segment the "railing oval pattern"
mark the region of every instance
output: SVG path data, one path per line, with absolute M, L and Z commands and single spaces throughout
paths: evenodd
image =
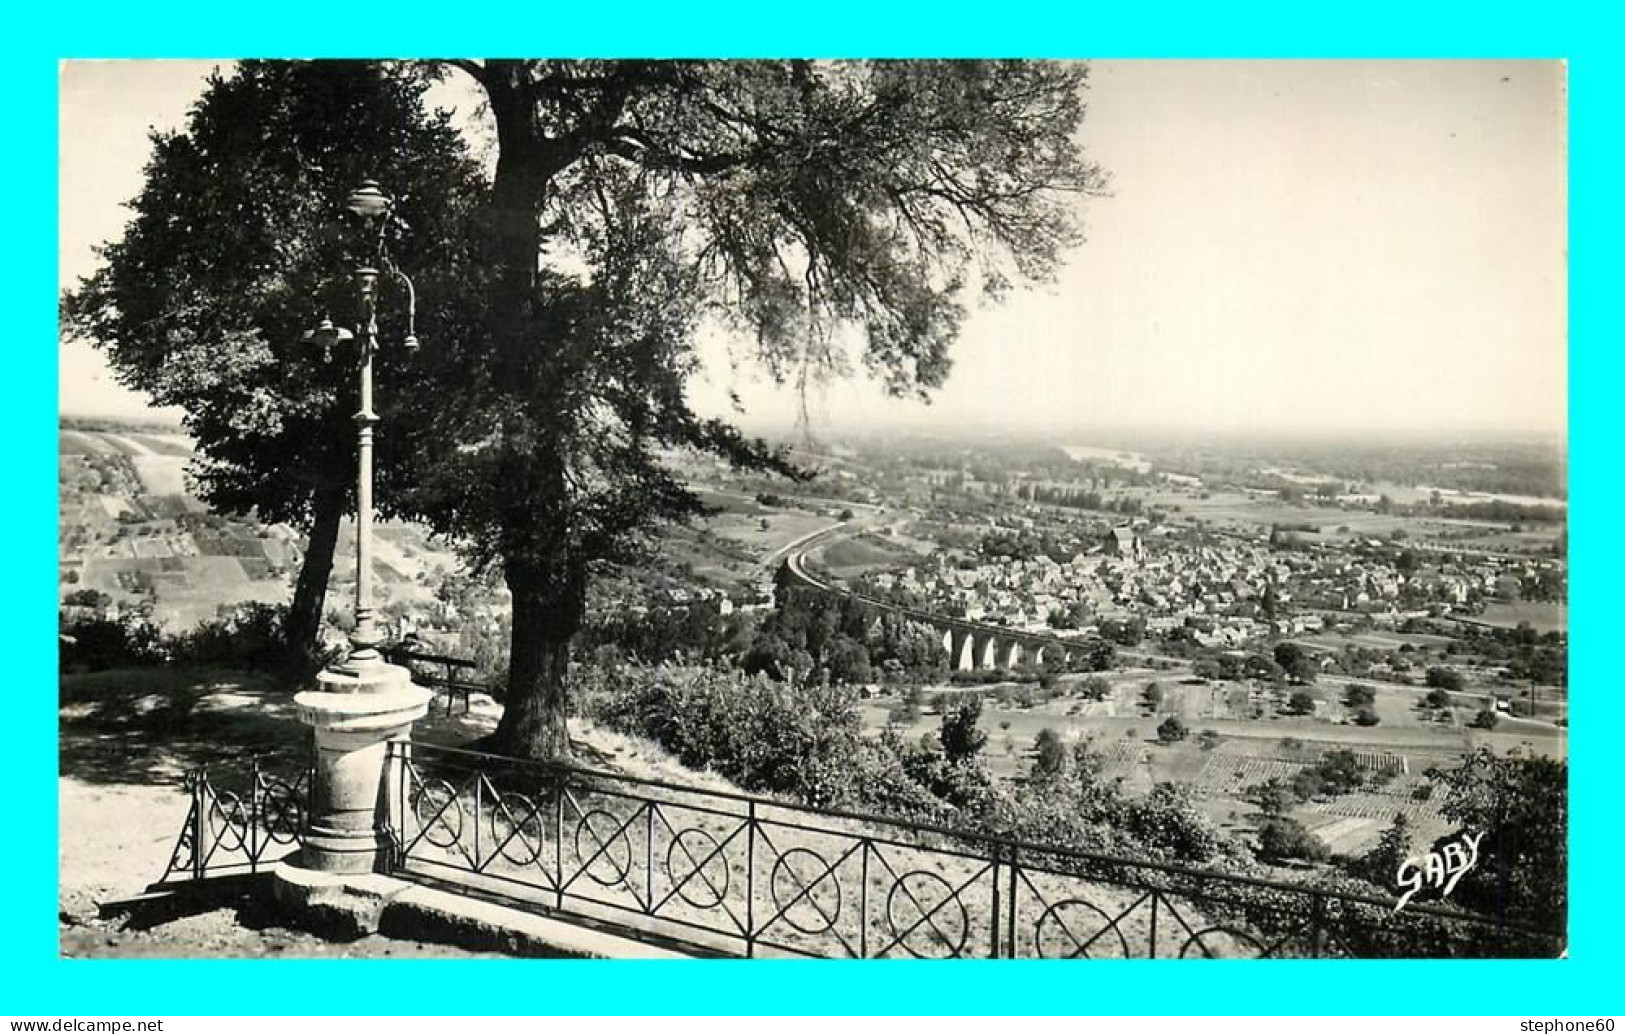
M 1132 958 L 1127 938 L 1111 914 L 1088 901 L 1080 898 L 1067 898 L 1047 907 L 1040 916 L 1033 930 L 1034 954 L 1040 958 Z M 1115 946 L 1119 949 L 1115 954 L 1110 951 Z
M 720 954 L 856 957 L 1213 958 L 1312 957 L 1554 957 L 1562 948 L 1560 936 L 1422 904 L 1396 914 L 1391 901 L 1174 865 L 1105 856 L 916 824 L 556 765 L 545 765 L 442 747 L 391 743 L 389 821 L 398 876 L 434 875 L 515 904 Z M 164 882 L 262 870 L 300 842 L 312 780 L 308 768 L 289 780 L 265 772 L 255 760 L 237 788 L 218 788 L 201 768 L 186 775 L 190 808 L 169 860 Z
M 209 876 L 256 872 L 289 854 L 299 843 L 307 809 L 312 775 L 307 768 L 291 779 L 269 774 L 253 759 L 241 790 L 218 789 L 203 768 L 187 773 L 184 784 L 189 800 L 189 811 L 160 882 L 201 879 Z
M 887 896 L 884 912 L 888 928 L 899 947 L 915 957 L 962 956 L 966 950 L 971 927 L 969 913 L 958 892 L 939 874 L 915 869 L 895 880 Z M 930 947 L 941 947 L 944 951 L 931 951 Z
M 1395 917 L 1391 902 L 1180 866 L 1072 852 L 1046 846 L 571 767 L 525 762 L 452 748 L 392 744 L 391 764 L 399 766 L 401 871 L 466 881 L 524 907 L 562 914 L 719 954 L 868 957 L 1162 958 L 1528 956 L 1556 955 L 1561 947 L 1555 935 L 1505 926 L 1481 916 L 1422 907 Z

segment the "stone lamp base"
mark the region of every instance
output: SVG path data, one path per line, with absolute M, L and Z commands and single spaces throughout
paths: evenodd
M 399 828 L 397 775 L 386 766 L 389 742 L 409 740 L 413 723 L 426 714 L 434 692 L 413 684 L 408 669 L 379 662 L 348 671 L 329 669 L 317 675 L 318 689 L 302 692 L 294 697 L 300 720 L 314 728 L 316 756 L 312 799 L 298 866 L 327 873 L 376 872 L 385 866 L 392 848 L 390 828 Z

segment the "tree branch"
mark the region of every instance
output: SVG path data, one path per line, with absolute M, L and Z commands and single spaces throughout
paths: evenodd
M 487 85 L 486 71 L 485 66 L 475 60 L 456 58 L 443 59 L 443 63 L 451 67 L 461 70 L 473 78 L 482 86 Z

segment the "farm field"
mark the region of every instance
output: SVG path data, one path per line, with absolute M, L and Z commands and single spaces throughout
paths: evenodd
M 1306 688 L 1316 700 L 1314 714 L 1293 716 L 1284 712 L 1291 687 L 1256 687 L 1240 683 L 1186 683 L 1164 671 L 1141 668 L 1104 674 L 1111 691 L 1103 701 L 1085 701 L 1075 695 L 1080 675 L 1062 679 L 1067 695 L 1021 708 L 987 695 L 980 726 L 989 736 L 985 752 L 994 775 L 1021 778 L 1031 769 L 1033 742 L 1044 728 L 1054 728 L 1070 741 L 1088 739 L 1104 760 L 1102 779 L 1115 780 L 1130 794 L 1148 792 L 1156 783 L 1172 781 L 1193 787 L 1208 815 L 1223 827 L 1246 830 L 1255 807 L 1242 798 L 1247 788 L 1272 778 L 1288 779 L 1330 749 L 1351 749 L 1367 768 L 1393 770 L 1393 780 L 1382 788 L 1304 805 L 1296 815 L 1312 829 L 1325 825 L 1331 849 L 1345 853 L 1369 847 L 1399 812 L 1430 836 L 1444 834 L 1447 825 L 1429 802 L 1411 796 L 1423 789 L 1427 769 L 1453 766 L 1461 756 L 1481 746 L 1558 757 L 1567 756 L 1567 731 L 1548 722 L 1523 721 L 1505 716 L 1494 732 L 1468 728 L 1468 720 L 1485 704 L 1481 695 L 1457 693 L 1454 707 L 1438 713 L 1418 706 L 1427 690 L 1374 683 L 1379 726 L 1355 726 L 1341 697 L 1348 679 Z M 942 721 L 931 702 L 937 693 L 969 693 L 965 686 L 927 688 L 922 715 L 898 729 L 906 741 L 935 735 Z M 863 702 L 861 711 L 866 731 L 876 732 L 889 721 L 899 696 L 893 693 Z M 1170 716 L 1179 716 L 1189 731 L 1189 739 L 1169 746 L 1156 741 L 1156 728 Z M 1217 745 L 1205 750 L 1197 737 L 1208 730 L 1218 735 Z M 1150 682 L 1159 686 L 1160 698 L 1152 706 L 1143 693 Z
M 842 538 L 810 550 L 808 555 L 820 569 L 838 578 L 852 578 L 872 570 L 915 562 L 922 558 L 916 552 L 881 535 L 866 533 L 849 538 Z
M 764 558 L 805 536 L 830 526 L 833 518 L 792 509 L 766 509 L 756 513 L 746 514 L 732 511 L 709 518 L 706 526 L 717 537 L 738 545 L 754 556 Z M 765 520 L 769 527 L 763 528 L 760 523 Z
M 1199 520 L 1221 528 L 1261 534 L 1273 525 L 1309 525 L 1319 529 L 1318 534 L 1305 534 L 1310 541 L 1347 537 L 1383 538 L 1399 530 L 1419 544 L 1448 543 L 1489 552 L 1544 551 L 1555 542 L 1559 527 L 1535 525 L 1520 532 L 1508 532 L 1507 525 L 1457 519 L 1400 516 L 1367 510 L 1331 508 L 1300 505 L 1234 492 L 1209 492 L 1206 498 L 1189 490 L 1159 489 L 1134 489 L 1130 493 L 1147 507 L 1157 506 L 1174 511 L 1174 519 Z
M 1490 603 L 1474 620 L 1480 623 L 1497 627 L 1514 628 L 1523 623 L 1528 623 L 1536 632 L 1559 631 L 1566 632 L 1568 627 L 1567 604 L 1551 602 L 1519 601 Z
M 94 455 L 117 454 L 121 451 L 110 442 L 97 434 L 60 429 L 59 434 L 59 455 Z
M 1119 692 L 1110 700 L 1081 705 L 1084 713 L 1068 714 L 1074 702 L 1063 699 L 1024 709 L 1001 707 L 989 700 L 979 726 L 990 736 L 984 753 L 995 776 L 1024 777 L 1031 768 L 1033 740 L 1044 727 L 1058 730 L 1070 743 L 1087 739 L 1102 762 L 1100 777 L 1132 796 L 1149 792 L 1159 782 L 1177 782 L 1191 787 L 1204 813 L 1223 829 L 1250 831 L 1257 808 L 1243 798 L 1249 788 L 1272 779 L 1288 780 L 1329 750 L 1350 749 L 1367 771 L 1391 770 L 1390 781 L 1379 788 L 1302 805 L 1292 813 L 1311 830 L 1324 829 L 1329 848 L 1338 853 L 1358 853 L 1372 846 L 1397 813 L 1404 813 L 1425 836 L 1444 835 L 1449 826 L 1430 799 L 1418 799 L 1429 767 L 1449 767 L 1489 736 L 1499 750 L 1517 746 L 1560 754 L 1562 746 L 1551 738 L 1528 742 L 1515 733 L 1480 734 L 1457 728 L 1396 732 L 1296 719 L 1263 722 L 1202 718 L 1205 707 L 1194 695 L 1168 695 L 1152 715 Z M 1168 746 L 1156 741 L 1155 728 L 1169 714 L 1183 714 L 1193 737 Z M 928 707 L 918 720 L 899 728 L 905 741 L 936 733 L 942 718 Z M 867 701 L 861 708 L 866 728 L 876 730 L 886 723 L 891 700 Z M 1194 737 L 1206 729 L 1220 734 L 1216 746 L 1205 750 Z
M 189 457 L 150 453 L 129 455 L 129 459 L 147 492 L 156 495 L 182 495 L 186 493 L 185 468 Z
M 1330 633 L 1296 636 L 1289 640 L 1300 644 L 1338 651 L 1348 646 L 1354 646 L 1382 651 L 1396 650 L 1408 644 L 1416 649 L 1442 650 L 1452 641 L 1449 637 L 1420 633 L 1406 633 L 1376 629 L 1369 631 L 1350 634 Z
M 662 558 L 683 568 L 695 581 L 730 588 L 759 587 L 764 584 L 772 560 L 800 539 L 831 526 L 838 518 L 791 506 L 765 506 L 746 494 L 701 488 L 696 491 L 704 503 L 718 512 L 696 521 L 692 526 L 666 528 L 660 533 Z M 822 500 L 800 500 L 802 506 L 818 506 Z
M 241 601 L 286 602 L 302 553 L 302 541 L 283 529 L 268 536 L 250 522 L 216 519 L 186 488 L 184 470 L 193 449 L 185 435 L 143 431 L 59 429 L 59 505 L 63 593 L 79 587 L 104 592 L 129 605 L 152 591 L 154 619 L 178 629 L 215 616 L 220 605 Z M 703 581 L 726 586 L 761 587 L 770 558 L 801 538 L 830 526 L 843 504 L 833 500 L 797 499 L 793 505 L 765 506 L 743 493 L 700 489 L 704 501 L 721 512 L 693 526 L 667 531 L 662 551 L 666 559 Z M 431 540 L 423 528 L 398 522 L 380 522 L 376 527 L 376 573 L 385 601 L 427 603 L 440 578 L 461 566 L 454 549 Z M 342 525 L 329 597 L 338 602 L 354 581 L 353 522 Z
M 1393 716 L 1374 728 L 1338 723 L 1344 707 L 1341 703 L 1320 703 L 1314 716 L 1289 716 L 1270 709 L 1268 718 L 1242 718 L 1246 708 L 1238 700 L 1272 697 L 1271 692 L 1249 694 L 1247 687 L 1231 684 L 1184 686 L 1166 680 L 1166 674 L 1143 669 L 1109 673 L 1112 694 L 1096 703 L 1067 696 L 1026 708 L 1001 706 L 994 698 L 985 700 L 981 727 L 990 734 L 989 755 L 996 771 L 1025 771 L 1025 764 L 1006 766 L 1000 760 L 1007 737 L 1024 751 L 1043 728 L 1052 727 L 1065 734 L 1105 740 L 1130 739 L 1154 741 L 1156 727 L 1171 715 L 1181 717 L 1193 735 L 1209 727 L 1227 739 L 1245 742 L 1255 751 L 1288 738 L 1431 760 L 1452 757 L 1470 748 L 1476 737 L 1465 728 L 1465 719 L 1477 706 L 1463 707 L 1450 723 L 1431 721 L 1411 706 L 1409 695 L 1394 691 L 1377 693 L 1378 711 Z M 1505 733 L 1516 742 L 1562 743 L 1562 730 L 1540 723 L 1519 723 L 1525 728 Z M 867 700 L 862 707 L 866 730 L 877 731 L 887 723 L 896 695 Z M 907 740 L 938 730 L 940 716 L 929 708 L 915 721 L 899 729 Z M 1144 704 L 1140 693 L 1149 681 L 1158 681 L 1163 699 L 1153 708 Z M 955 692 L 955 687 L 931 687 L 924 693 L 928 703 L 938 691 Z
M 186 493 L 183 471 L 192 448 L 183 435 L 152 433 L 123 433 L 62 429 L 59 433 L 60 552 L 64 579 L 62 591 L 91 588 L 128 605 L 150 599 L 153 619 L 177 631 L 216 616 L 220 605 L 246 601 L 285 602 L 289 592 L 288 571 L 298 555 L 290 533 L 208 516 L 205 505 Z

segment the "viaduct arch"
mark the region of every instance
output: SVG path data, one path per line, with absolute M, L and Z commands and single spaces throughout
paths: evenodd
M 786 558 L 779 570 L 778 581 L 858 600 L 880 611 L 895 614 L 940 633 L 942 645 L 951 670 L 970 671 L 1017 667 L 1025 658 L 1035 664 L 1058 660 L 1062 669 L 1070 669 L 1097 643 L 1098 639 L 1065 639 L 941 615 L 864 596 L 828 582 L 806 570 L 803 551 L 798 550 Z

